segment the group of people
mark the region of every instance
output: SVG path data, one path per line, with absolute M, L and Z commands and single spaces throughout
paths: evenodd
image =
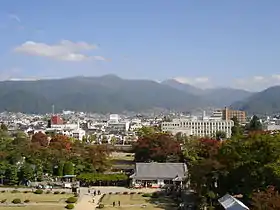
M 93 193 L 91 189 L 88 189 L 88 193 L 91 194 L 95 195 L 93 196 L 100 195 L 101 195 L 101 191 L 99 189 L 98 191 L 94 190 Z
M 116 202 L 114 200 L 113 205 L 114 208 L 116 206 Z M 120 201 L 118 201 L 118 206 L 120 206 Z

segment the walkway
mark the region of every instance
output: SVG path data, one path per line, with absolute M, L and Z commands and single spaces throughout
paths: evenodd
M 93 196 L 89 194 L 83 194 L 85 195 L 81 195 L 81 197 L 75 207 L 75 210 L 92 210 L 96 209 L 97 206 L 100 199 L 101 199 L 102 195 L 99 195 Z M 94 203 L 92 202 L 93 200 L 94 198 Z

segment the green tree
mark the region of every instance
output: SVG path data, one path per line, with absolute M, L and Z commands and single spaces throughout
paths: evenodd
M 236 116 L 235 115 L 232 119 L 234 123 L 234 125 L 231 129 L 232 135 L 232 137 L 239 137 L 241 136 L 243 131 L 242 132 L 242 128 Z
M 1 161 L 0 164 L 0 176 L 2 186 L 4 183 L 3 181 L 7 172 L 7 171 L 10 166 L 7 162 L 8 161 Z
M 112 145 L 116 144 L 117 140 L 118 139 L 114 136 L 110 138 L 112 139 L 110 141 Z
M 225 132 L 223 131 L 216 131 L 215 136 L 215 137 L 217 140 L 221 140 L 226 139 L 227 136 Z
M 93 143 L 97 141 L 97 135 L 95 134 L 91 134 L 88 139 L 89 143 Z
M 32 181 L 34 179 L 34 175 L 35 173 L 33 167 L 28 163 L 24 163 L 22 167 L 20 169 L 20 175 L 19 173 L 20 180 L 27 180 Z
M 8 178 L 10 186 L 11 185 L 17 185 L 18 183 L 18 170 L 17 166 L 12 165 L 7 169 L 6 174 L 7 179 Z
M 68 161 L 64 163 L 63 171 L 63 175 L 74 175 L 74 166 L 72 162 Z
M 0 127 L 0 129 L 4 131 L 8 131 L 8 128 L 3 122 Z
M 64 162 L 60 162 L 56 165 L 55 166 L 55 175 L 61 177 L 62 177 L 64 173 L 63 174 L 64 170 Z
M 142 126 L 144 127 L 140 128 L 136 131 L 136 135 L 140 138 L 142 137 L 151 135 L 157 132 L 154 127 L 150 126 Z
M 263 130 L 263 128 L 259 118 L 255 115 L 254 115 L 251 120 L 248 126 L 248 130 L 251 131 L 258 131 Z

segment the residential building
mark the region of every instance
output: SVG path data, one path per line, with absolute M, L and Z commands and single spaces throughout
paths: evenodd
M 231 129 L 235 123 L 231 120 L 224 120 L 202 119 L 193 119 L 185 118 L 187 119 L 182 118 L 184 119 L 174 119 L 170 122 L 162 122 L 161 127 L 162 131 L 169 132 L 170 132 L 174 135 L 179 132 L 180 132 L 188 136 L 196 136 L 200 137 L 209 136 L 214 136 L 217 131 L 221 131 L 226 133 L 226 137 L 229 138 L 231 137 Z
M 135 173 L 129 177 L 132 179 L 132 186 L 138 188 L 144 187 L 159 188 L 164 186 L 165 185 L 175 184 L 176 185 L 181 185 L 181 186 L 187 182 L 186 179 L 188 175 L 187 165 L 184 163 L 159 163 L 154 162 L 150 163 L 136 163 L 135 166 Z
M 52 116 L 51 119 L 51 124 L 54 125 L 62 125 L 63 123 L 63 119 L 60 117 L 56 115 L 57 116 Z
M 108 132 L 111 133 L 126 133 L 129 129 L 129 124 L 131 123 L 127 122 L 109 122 L 108 125 Z

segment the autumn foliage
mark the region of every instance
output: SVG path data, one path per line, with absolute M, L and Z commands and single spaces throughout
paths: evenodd
M 38 145 L 43 147 L 47 147 L 49 143 L 49 140 L 47 135 L 41 132 L 37 132 L 39 133 L 35 133 L 32 137 L 31 142 L 34 144 L 38 144 Z
M 153 161 L 160 162 L 178 162 L 180 159 L 182 155 L 181 149 L 180 145 L 176 140 L 171 134 L 163 133 L 158 132 L 160 133 L 154 133 L 140 137 L 134 146 L 135 154 L 135 161 L 140 162 L 149 162 Z
M 262 191 L 258 191 L 254 193 L 253 192 L 252 201 L 253 210 L 273 210 L 280 209 L 280 195 L 278 191 L 272 186 L 268 186 L 268 187 L 266 190 Z

